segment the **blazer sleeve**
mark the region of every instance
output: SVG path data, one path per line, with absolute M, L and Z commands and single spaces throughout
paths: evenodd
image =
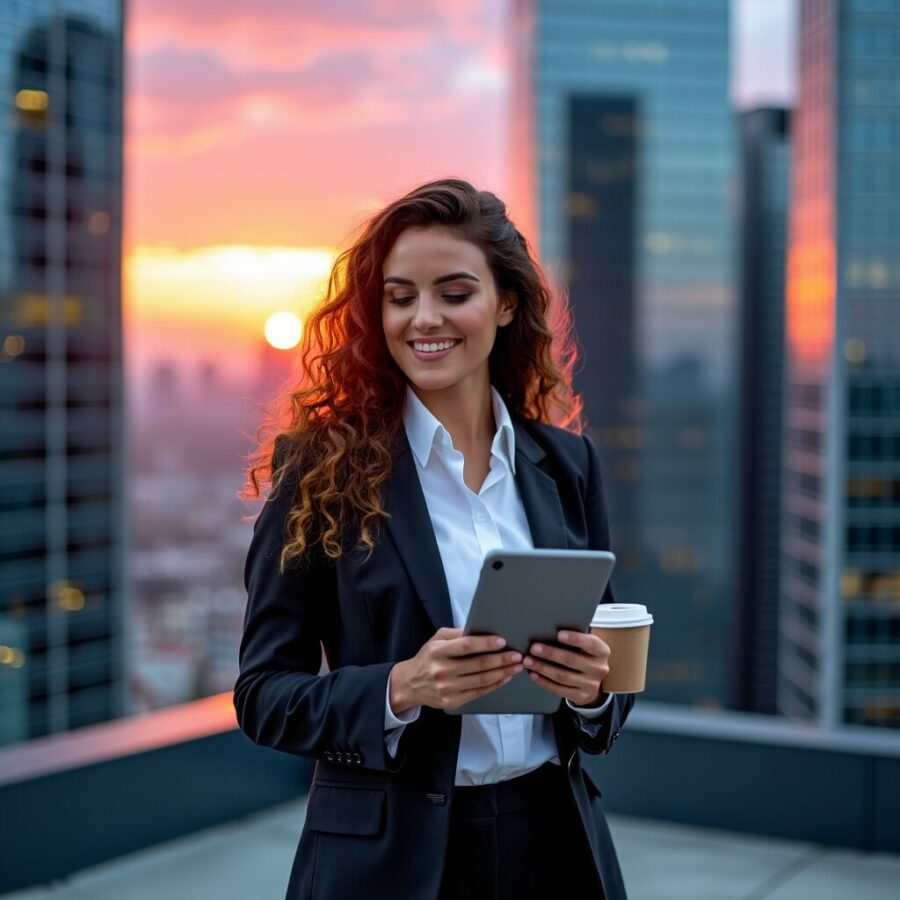
M 635 694 L 616 694 L 602 715 L 593 719 L 578 715 L 574 710 L 568 709 L 566 714 L 575 717 L 576 739 L 579 747 L 588 754 L 608 753 L 619 734 L 635 701 Z M 602 486 L 599 455 L 593 442 L 586 433 L 582 437 L 586 446 L 588 462 L 585 495 L 585 507 L 588 529 L 589 547 L 593 549 L 610 549 L 610 540 L 605 501 Z M 616 602 L 610 579 L 602 598 L 601 603 Z
M 247 602 L 239 654 L 239 672 L 232 697 L 240 729 L 255 743 L 292 754 L 373 769 L 395 771 L 402 767 L 404 741 L 396 758 L 386 752 L 384 734 L 384 699 L 392 662 L 360 666 L 350 665 L 320 673 L 322 659 L 320 610 L 325 604 L 337 602 L 336 572 L 333 564 L 319 551 L 279 572 L 279 556 L 284 543 L 286 521 L 296 494 L 297 476 L 286 477 L 274 496 L 267 500 L 255 523 L 244 571 Z M 279 462 L 279 448 L 276 442 L 274 468 Z

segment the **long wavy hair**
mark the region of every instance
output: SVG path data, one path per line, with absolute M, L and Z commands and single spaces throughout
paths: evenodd
M 388 515 L 381 505 L 381 489 L 392 469 L 393 451 L 400 432 L 407 379 L 388 351 L 382 325 L 383 263 L 400 233 L 411 227 L 442 226 L 483 250 L 499 293 L 515 292 L 518 302 L 512 322 L 498 330 L 489 358 L 490 379 L 512 414 L 580 432 L 582 402 L 572 389 L 572 371 L 577 355 L 568 306 L 561 292 L 553 293 L 527 242 L 507 216 L 505 204 L 491 192 L 478 190 L 465 180 L 450 178 L 423 184 L 386 206 L 366 223 L 352 245 L 339 254 L 331 270 L 324 299 L 306 323 L 300 350 L 300 382 L 287 387 L 257 431 L 257 447 L 247 456 L 246 481 L 240 495 L 247 500 L 259 499 L 263 485 L 271 484 L 272 495 L 287 484 L 293 498 L 280 565 L 282 572 L 291 561 L 318 547 L 331 560 L 341 557 L 348 534 L 372 552 L 380 519 Z

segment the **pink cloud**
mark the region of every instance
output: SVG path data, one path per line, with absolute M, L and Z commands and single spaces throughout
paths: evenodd
M 164 242 L 183 247 L 220 243 L 328 244 L 342 241 L 353 213 L 429 178 L 456 173 L 496 188 L 503 177 L 505 39 L 497 11 L 506 0 L 455 3 L 343 0 L 319 6 L 267 0 L 249 16 L 244 0 L 215 3 L 166 0 L 137 0 L 130 17 L 126 117 L 127 201 L 126 244 Z
M 192 153 L 204 134 L 185 136 L 183 146 L 168 147 L 168 153 L 152 153 L 138 135 L 126 146 L 133 189 L 126 192 L 130 224 L 128 243 L 172 243 L 180 247 L 236 243 L 306 246 L 339 243 L 345 236 L 355 214 L 373 194 L 386 199 L 426 179 L 456 172 L 501 190 L 505 173 L 502 111 L 497 104 L 474 103 L 460 96 L 431 101 L 426 109 L 420 107 L 420 126 L 412 129 L 407 123 L 408 111 L 403 109 L 404 120 L 391 122 L 381 110 L 365 123 L 343 122 L 341 127 L 321 128 L 274 124 L 267 133 L 260 130 L 230 133 L 228 140 Z
M 415 54 L 445 44 L 486 40 L 498 3 L 457 2 L 453 4 L 388 2 L 372 4 L 363 1 L 298 4 L 272 0 L 256 4 L 251 14 L 245 2 L 227 2 L 210 5 L 200 2 L 184 3 L 179 0 L 154 0 L 136 8 L 129 22 L 127 41 L 132 53 L 150 53 L 166 47 L 214 55 L 233 70 L 302 70 L 325 56 L 358 50 L 378 55 L 409 52 Z

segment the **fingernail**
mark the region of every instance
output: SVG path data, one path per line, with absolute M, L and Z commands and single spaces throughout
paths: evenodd
M 526 656 L 523 661 L 525 665 L 529 666 L 533 664 L 533 661 L 531 657 Z
M 541 654 L 543 651 L 543 647 L 539 644 L 535 644 L 532 648 L 532 652 L 536 654 Z
M 499 647 L 503 647 L 505 645 L 506 641 L 501 637 L 497 637 L 495 640 L 495 646 Z
M 564 641 L 569 639 L 569 635 L 567 631 L 562 631 L 560 632 L 559 633 L 559 639 Z

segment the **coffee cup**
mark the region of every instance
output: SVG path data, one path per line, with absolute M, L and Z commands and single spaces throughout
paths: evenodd
M 644 690 L 649 646 L 650 628 L 653 622 L 652 615 L 648 613 L 646 606 L 637 604 L 605 603 L 597 606 L 590 628 L 591 633 L 597 635 L 610 647 L 609 672 L 600 687 L 606 693 L 636 693 Z

